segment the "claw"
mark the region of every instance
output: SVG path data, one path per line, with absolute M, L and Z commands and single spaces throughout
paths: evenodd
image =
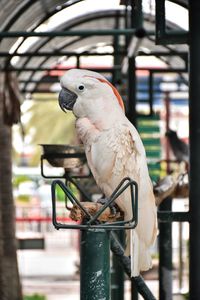
M 115 203 L 111 203 L 109 206 L 109 207 L 111 211 L 111 215 L 114 216 L 116 215 L 117 211 L 116 204 Z M 105 205 L 108 201 L 108 199 L 106 198 L 101 198 L 97 200 L 97 203 L 99 203 L 103 205 Z

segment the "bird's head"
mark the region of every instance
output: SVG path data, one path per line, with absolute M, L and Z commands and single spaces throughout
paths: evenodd
M 116 109 L 122 112 L 124 108 L 123 102 L 116 88 L 104 77 L 98 73 L 87 70 L 79 69 L 71 69 L 66 72 L 61 79 L 61 86 L 62 88 L 59 95 L 59 105 L 63 111 L 72 110 L 74 114 L 77 118 L 89 117 L 94 114 L 103 112 L 106 113 L 111 113 Z

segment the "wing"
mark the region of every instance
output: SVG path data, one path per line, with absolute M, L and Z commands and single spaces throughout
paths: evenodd
M 146 246 L 149 246 L 153 244 L 156 238 L 157 234 L 157 211 L 156 207 L 155 200 L 152 183 L 149 175 L 146 157 L 145 150 L 141 140 L 138 133 L 132 125 L 130 128 L 130 134 L 137 150 L 136 164 L 135 167 L 137 170 L 138 174 L 138 182 L 137 180 L 139 190 L 138 195 L 139 199 L 138 200 L 138 225 L 136 228 L 139 238 L 143 241 Z M 129 174 L 133 173 L 133 170 L 130 169 L 135 168 L 131 163 L 129 166 Z
M 89 147 L 85 146 L 88 163 L 90 167 L 95 179 L 97 183 L 108 197 L 117 186 L 124 177 L 128 176 L 128 171 L 127 166 L 130 159 L 133 161 L 136 156 L 135 153 L 134 144 L 130 135 L 128 127 L 123 125 L 123 126 L 118 125 L 113 128 L 101 132 L 95 140 L 93 140 Z

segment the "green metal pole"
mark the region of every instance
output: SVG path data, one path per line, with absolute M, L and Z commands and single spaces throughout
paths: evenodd
M 112 266 L 111 271 L 112 269 L 111 276 L 111 299 L 114 300 L 123 300 L 124 298 L 124 280 L 125 278 L 124 273 L 124 269 L 117 256 L 113 255 L 112 260 Z M 116 232 L 117 235 L 120 242 L 121 242 L 122 246 L 124 246 L 125 242 L 125 234 L 123 230 L 119 230 L 121 231 Z
M 172 300 L 172 223 L 160 223 L 159 226 L 159 299 L 166 300 Z M 167 92 L 164 101 L 165 99 L 166 123 L 165 129 L 167 133 L 169 129 L 170 117 L 171 117 L 170 112 L 170 100 L 169 95 Z M 166 200 L 161 203 L 160 207 L 160 211 L 172 211 L 172 198 L 168 197 Z M 166 160 L 169 161 L 170 155 L 169 148 L 169 144 L 167 142 L 165 152 L 166 150 Z M 168 162 L 167 165 L 167 174 L 171 173 L 170 172 L 170 167 Z
M 135 57 L 130 57 L 132 58 L 129 58 L 128 78 L 128 109 L 127 116 L 129 120 L 132 124 L 136 126 L 136 72 L 135 61 Z
M 128 102 L 128 118 L 132 124 L 136 127 L 137 127 L 137 123 L 136 116 L 137 112 L 136 111 L 136 101 L 137 103 L 136 94 L 137 85 L 136 83 L 137 79 L 136 76 L 136 72 L 135 57 L 130 57 L 129 59 L 128 80 L 128 92 L 129 90 L 128 97 L 129 95 Z M 142 0 L 139 0 L 135 2 L 131 1 L 131 27 L 136 29 L 141 28 L 142 24 Z M 132 279 L 131 284 L 131 300 L 138 300 L 138 293 L 135 282 Z M 135 37 L 136 39 L 136 34 Z M 127 38 L 129 37 L 128 35 Z
M 113 264 L 111 275 L 111 280 L 112 278 L 111 285 L 111 299 L 114 300 L 123 300 L 124 298 L 124 272 L 123 268 L 118 259 L 116 256 L 113 256 L 112 262 Z
M 114 300 L 124 300 L 124 272 L 123 267 L 120 263 L 118 258 L 114 255 L 112 256 L 111 277 L 111 299 Z M 113 73 L 112 81 L 114 85 L 118 83 L 121 80 L 122 76 L 121 70 L 115 70 Z M 113 41 L 113 49 L 114 47 L 115 51 L 119 51 L 122 52 L 120 46 L 121 48 L 119 41 L 119 36 L 114 36 Z M 124 230 L 120 230 L 116 232 L 120 242 L 121 242 L 123 246 L 125 242 L 125 235 Z M 122 62 L 122 57 L 114 55 L 114 65 L 120 65 Z M 115 18 L 115 28 L 118 29 L 120 25 L 119 22 L 119 18 Z
M 200 51 L 200 34 L 198 25 L 200 18 L 200 1 L 190 0 L 189 3 L 189 14 L 190 36 L 190 69 L 189 114 L 190 143 L 190 177 L 189 181 L 190 191 L 190 213 L 191 217 L 190 224 L 190 247 L 189 251 L 190 261 L 190 276 L 189 280 L 190 284 L 190 300 L 196 300 L 200 299 L 200 159 L 199 155 L 200 151 L 200 84 L 200 59 L 199 55 Z
M 98 300 L 102 299 L 106 300 L 110 300 L 110 235 L 109 231 L 102 230 L 98 229 L 90 229 L 81 231 L 80 257 L 80 294 L 80 300 Z
M 149 82 L 148 80 L 149 88 L 149 101 L 150 115 L 153 115 L 153 74 L 150 70 L 149 73 Z
M 170 223 L 159 223 L 159 233 L 160 231 L 159 238 L 159 299 L 162 300 L 172 300 L 172 224 Z M 160 209 L 162 211 L 170 211 L 172 203 L 171 198 L 167 198 L 162 204 L 161 202 Z

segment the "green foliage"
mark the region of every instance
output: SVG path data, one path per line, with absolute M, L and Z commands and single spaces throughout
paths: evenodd
M 66 113 L 62 112 L 59 107 L 57 99 L 40 101 L 42 97 L 42 94 L 37 94 L 37 101 L 33 101 L 31 107 L 23 114 L 29 116 L 28 121 L 24 125 L 25 130 L 25 134 L 31 136 L 31 142 L 34 147 L 35 145 L 35 153 L 31 162 L 31 166 L 38 165 L 40 158 L 41 152 L 41 148 L 37 145 L 42 144 L 70 144 L 74 142 L 75 138 L 75 126 L 74 124 L 75 118 L 71 112 Z
M 58 186 L 56 189 L 56 197 L 58 201 L 63 202 L 65 201 L 65 194 L 62 189 Z
M 30 200 L 30 196 L 28 195 L 21 195 L 17 196 L 17 199 L 16 200 L 21 202 L 28 203 Z
M 58 201 L 62 202 L 66 201 L 66 197 L 65 194 L 62 189 L 58 186 L 56 189 L 56 197 Z M 76 187 L 74 187 L 76 186 L 70 183 L 68 183 L 68 186 L 73 194 L 76 196 L 74 197 L 78 197 L 78 191 Z
M 37 294 L 35 294 L 30 296 L 26 295 L 22 298 L 24 299 L 22 300 L 46 300 L 46 296 Z
M 30 178 L 26 175 L 16 175 L 18 176 L 14 176 L 13 181 L 13 185 L 14 187 L 18 187 L 20 184 L 20 183 L 28 181 L 30 181 Z
M 26 112 L 29 113 L 30 117 L 29 122 L 25 126 L 26 133 L 30 133 L 31 130 L 32 139 L 33 143 L 38 144 L 42 143 L 57 144 L 68 143 L 73 137 L 75 132 L 74 123 L 75 118 L 71 112 L 66 114 L 62 112 L 58 105 L 57 101 L 46 101 L 42 102 L 34 102 L 30 109 Z

